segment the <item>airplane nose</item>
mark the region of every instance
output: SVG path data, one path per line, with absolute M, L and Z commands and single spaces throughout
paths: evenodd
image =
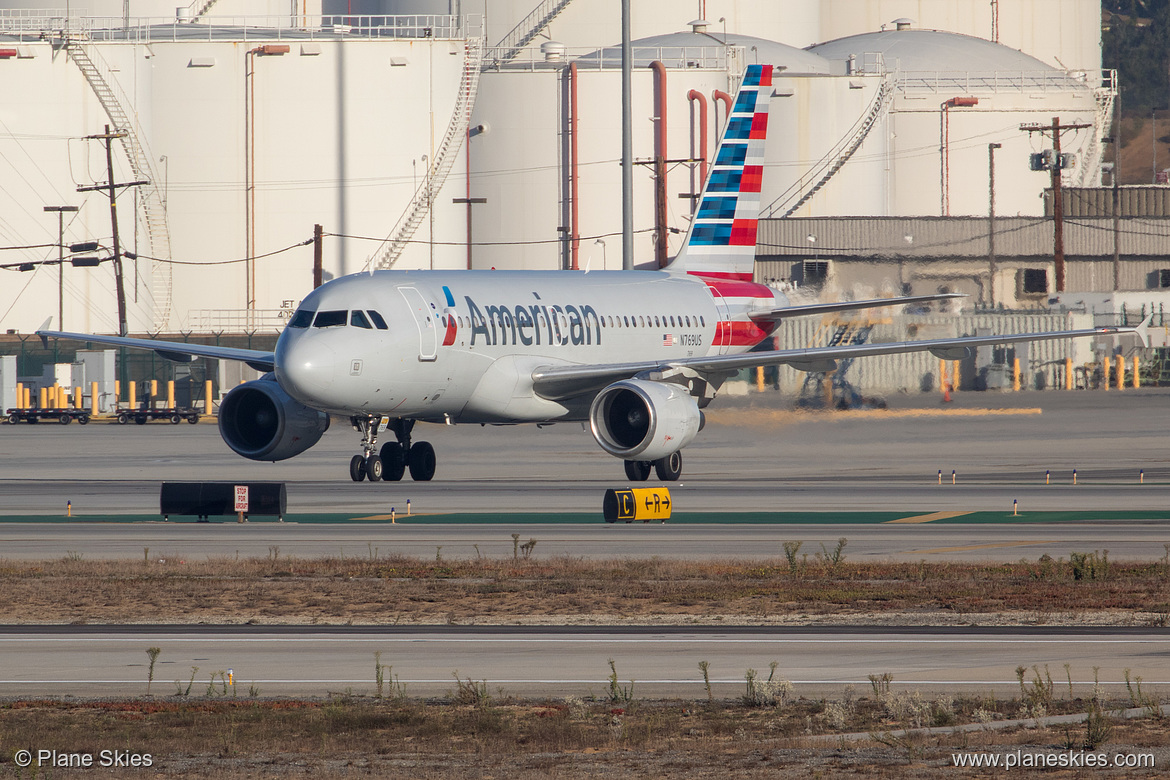
M 317 339 L 301 339 L 288 345 L 278 357 L 276 368 L 277 378 L 283 388 L 293 397 L 303 401 L 318 401 L 327 397 L 334 383 L 335 375 L 336 356 L 334 350 Z

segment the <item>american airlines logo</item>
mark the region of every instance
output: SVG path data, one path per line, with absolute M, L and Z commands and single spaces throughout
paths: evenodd
M 475 346 L 478 340 L 485 346 L 507 345 L 600 345 L 602 341 L 602 330 L 599 316 L 591 306 L 585 305 L 522 306 L 488 305 L 481 307 L 469 296 L 465 296 L 471 323 L 470 345 Z

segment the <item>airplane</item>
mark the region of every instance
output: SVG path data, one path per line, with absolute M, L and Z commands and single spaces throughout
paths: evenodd
M 361 452 L 350 459 L 349 476 L 356 481 L 432 480 L 438 467 L 434 447 L 413 437 L 416 423 L 466 424 L 587 423 L 601 450 L 622 460 L 629 480 L 678 480 L 682 472 L 682 451 L 704 427 L 704 411 L 726 379 L 745 367 L 785 364 L 806 371 L 831 371 L 840 359 L 921 351 L 952 361 L 973 355 L 975 347 L 1049 339 L 1134 333 L 1145 339 L 1145 325 L 1024 334 L 830 346 L 748 353 L 789 317 L 947 300 L 961 296 L 949 293 L 793 306 L 782 292 L 752 281 L 773 67 L 752 64 L 746 69 L 682 250 L 665 269 L 654 271 L 462 271 L 394 270 L 361 272 L 329 281 L 306 296 L 288 322 L 272 352 L 40 329 L 38 335 L 154 350 L 167 359 L 187 361 L 204 357 L 242 361 L 266 374 L 232 389 L 222 398 L 218 419 L 221 436 L 233 451 L 249 459 L 274 462 L 296 456 L 316 444 L 329 426 L 330 415 L 348 417 L 361 436 Z M 395 440 L 376 446 L 383 418 Z

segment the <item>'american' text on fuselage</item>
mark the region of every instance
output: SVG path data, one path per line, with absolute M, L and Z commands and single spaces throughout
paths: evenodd
M 552 345 L 600 345 L 602 341 L 602 330 L 599 316 L 591 306 L 557 305 L 550 306 L 536 305 L 526 306 L 488 305 L 481 309 L 469 296 L 465 296 L 470 317 L 471 331 L 470 345 L 475 346 L 479 336 L 485 346 L 520 344 L 525 346 L 542 345 L 542 332 L 545 343 Z

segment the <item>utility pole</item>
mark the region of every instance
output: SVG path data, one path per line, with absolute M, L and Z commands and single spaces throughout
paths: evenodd
M 119 335 L 125 337 L 128 332 L 121 249 L 116 206 L 117 188 L 139 186 L 149 184 L 149 180 L 141 180 L 123 183 L 115 183 L 113 166 L 112 141 L 126 136 L 126 131 L 112 131 L 107 123 L 104 134 L 87 136 L 87 140 L 102 140 L 105 146 L 108 178 L 107 183 L 76 188 L 78 192 L 95 191 L 105 191 L 110 201 L 110 208 L 112 231 L 113 255 L 112 259 L 115 273 L 119 328 Z
M 1054 147 L 1051 161 L 1044 162 L 1040 167 L 1033 165 L 1033 170 L 1042 170 L 1046 169 L 1050 171 L 1053 194 L 1054 236 L 1054 253 L 1056 292 L 1065 292 L 1065 264 L 1063 238 L 1063 225 L 1062 178 L 1061 171 L 1066 167 L 1070 167 L 1073 163 L 1071 155 L 1066 157 L 1061 151 L 1061 131 L 1092 128 L 1090 124 L 1079 124 L 1061 125 L 1059 117 L 1054 117 L 1050 125 L 1022 124 L 1019 130 L 1027 132 L 1052 133 Z
M 313 255 L 314 262 L 313 269 L 313 289 L 320 287 L 323 282 L 323 227 L 319 224 L 314 224 L 313 243 L 314 250 Z
M 995 285 L 997 269 L 994 238 L 995 238 L 995 160 L 994 151 L 1002 147 L 1001 143 L 988 143 L 989 169 L 989 216 L 988 239 L 989 275 L 988 291 L 990 308 L 994 308 L 996 303 L 995 294 Z
M 634 266 L 633 259 L 633 195 L 632 122 L 632 52 L 631 41 L 630 0 L 621 0 L 621 42 L 622 48 L 621 69 L 622 135 L 622 185 L 623 241 L 622 266 L 623 270 L 632 270 Z
M 59 302 L 58 325 L 58 330 L 64 330 L 63 315 L 63 252 L 64 248 L 63 239 L 63 213 L 67 212 L 74 213 L 78 211 L 78 206 L 62 205 L 64 206 L 44 206 L 44 212 L 57 213 L 59 224 L 59 238 L 58 242 L 59 254 L 58 266 L 59 268 Z

